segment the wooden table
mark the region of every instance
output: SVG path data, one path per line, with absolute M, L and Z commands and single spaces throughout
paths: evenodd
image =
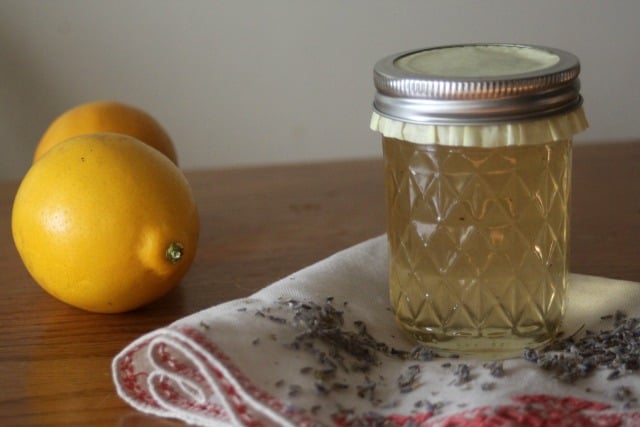
M 67 306 L 44 293 L 27 274 L 13 246 L 10 227 L 10 211 L 18 182 L 0 183 L 0 331 L 0 424 L 8 426 L 168 426 L 182 424 L 137 414 L 117 397 L 110 375 L 110 359 L 130 341 L 143 334 L 193 312 L 235 298 L 247 296 L 263 286 L 346 247 L 384 232 L 382 162 L 378 159 L 369 160 L 191 172 L 187 174 L 194 190 L 201 213 L 201 241 L 194 265 L 181 284 L 163 299 L 132 313 L 113 315 L 92 314 Z M 572 271 L 640 282 L 640 141 L 636 143 L 577 145 L 574 152 L 572 231 Z

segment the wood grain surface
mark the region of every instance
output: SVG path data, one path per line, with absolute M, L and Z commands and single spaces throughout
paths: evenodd
M 201 238 L 196 259 L 189 273 L 175 290 L 157 302 L 131 313 L 112 315 L 91 314 L 60 303 L 41 290 L 28 275 L 13 245 L 10 227 L 11 206 L 18 182 L 0 183 L 0 385 L 0 424 L 8 426 L 171 426 L 183 424 L 138 414 L 117 397 L 110 374 L 110 363 L 113 356 L 133 339 L 191 313 L 231 299 L 247 296 L 269 283 L 351 245 L 384 232 L 385 218 L 381 159 L 188 172 L 187 176 L 193 188 L 201 214 Z M 640 281 L 640 141 L 615 144 L 577 145 L 574 150 L 571 265 L 574 272 Z

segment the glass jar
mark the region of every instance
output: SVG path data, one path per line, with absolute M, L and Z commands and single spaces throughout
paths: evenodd
M 399 325 L 419 341 L 444 353 L 491 358 L 509 357 L 549 341 L 558 333 L 564 313 L 569 261 L 569 216 L 572 136 L 587 127 L 579 91 L 579 60 L 572 54 L 556 49 L 529 45 L 477 44 L 430 48 L 390 55 L 374 66 L 375 97 L 371 128 L 381 133 L 384 156 L 388 229 L 390 301 Z

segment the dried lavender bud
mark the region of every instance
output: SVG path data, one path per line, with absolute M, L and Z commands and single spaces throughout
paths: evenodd
M 203 329 L 208 330 L 210 329 L 210 326 L 206 323 L 204 321 L 200 321 L 199 324 Z
M 630 409 L 636 407 L 638 400 L 633 394 L 632 390 L 625 386 L 618 386 L 614 391 L 614 399 L 620 402 L 624 402 L 623 407 L 625 410 Z
M 624 386 L 618 386 L 614 391 L 614 399 L 618 401 L 624 401 L 632 397 L 633 393 L 632 392 L 628 387 Z
M 493 362 L 484 364 L 483 366 L 490 371 L 490 375 L 494 377 L 499 378 L 503 377 L 505 374 L 505 372 L 503 367 L 503 363 L 500 361 L 495 361 Z
M 414 390 L 419 386 L 418 379 L 420 375 L 420 365 L 411 365 L 399 376 L 397 380 L 397 384 L 401 393 L 406 393 L 410 392 Z
M 410 357 L 409 355 L 410 353 L 406 351 L 401 350 L 394 348 L 393 347 L 389 348 L 385 346 L 385 348 L 380 348 L 380 351 L 384 353 L 389 355 L 389 356 L 403 360 L 405 360 Z
M 276 323 L 284 324 L 287 323 L 287 320 L 281 317 L 279 317 L 272 315 L 268 315 L 267 318 L 272 321 Z
M 459 386 L 465 384 L 471 380 L 470 369 L 467 364 L 458 364 L 454 371 L 455 380 L 454 378 L 453 384 Z
M 445 404 L 442 402 L 436 402 L 434 403 L 426 399 L 415 401 L 414 406 L 416 408 L 420 408 L 427 412 L 432 414 L 437 415 L 444 406 Z
M 416 345 L 411 349 L 409 353 L 408 358 L 412 360 L 421 361 L 425 362 L 433 360 L 438 355 L 434 351 L 422 345 Z
M 364 384 L 356 385 L 356 389 L 358 397 L 371 401 L 375 401 L 375 396 L 376 382 L 371 382 L 368 378 Z
M 586 377 L 594 370 L 596 366 L 591 360 L 587 359 L 585 359 L 585 360 L 578 364 L 577 363 L 577 368 L 579 372 L 581 377 Z
M 317 393 L 318 394 L 323 396 L 328 394 L 330 390 L 326 384 L 323 382 L 319 381 L 314 383 L 314 386 Z
M 301 394 L 302 390 L 302 387 L 298 385 L 294 384 L 293 384 L 289 386 L 288 395 L 290 397 L 295 397 Z
M 313 374 L 314 378 L 321 380 L 329 380 L 335 377 L 336 372 L 337 368 L 333 366 L 324 366 L 320 368 L 313 370 Z
M 348 389 L 350 386 L 347 384 L 345 383 L 335 382 L 331 384 L 331 389 L 335 391 L 340 391 Z
M 523 353 L 523 358 L 528 361 L 530 362 L 537 363 L 538 359 L 538 354 L 535 350 L 527 348 L 526 348 Z

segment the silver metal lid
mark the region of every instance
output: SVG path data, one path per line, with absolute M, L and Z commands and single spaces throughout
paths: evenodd
M 496 123 L 534 119 L 570 112 L 581 105 L 579 76 L 580 66 L 578 58 L 568 52 L 553 48 L 529 45 L 503 44 L 467 44 L 422 49 L 391 55 L 379 61 L 374 68 L 374 83 L 377 90 L 374 100 L 374 110 L 383 116 L 411 123 L 448 125 Z

